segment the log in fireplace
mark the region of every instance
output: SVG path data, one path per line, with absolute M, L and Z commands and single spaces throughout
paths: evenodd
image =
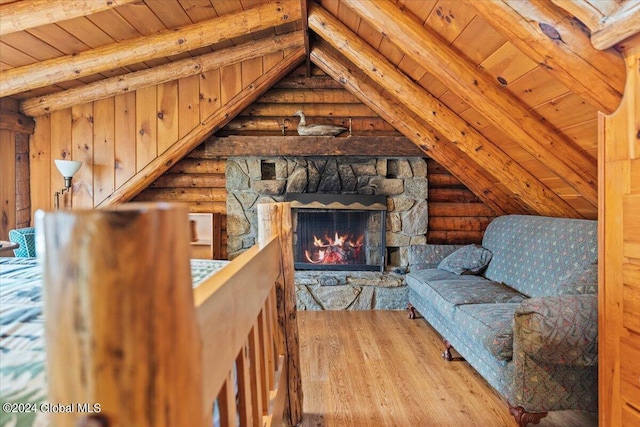
M 338 194 L 302 193 L 298 194 L 287 194 L 286 200 L 291 202 L 294 232 L 293 241 L 294 265 L 297 270 L 355 270 L 384 271 L 386 250 L 385 246 L 386 196 Z

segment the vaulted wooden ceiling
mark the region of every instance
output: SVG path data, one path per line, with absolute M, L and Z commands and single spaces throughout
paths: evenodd
M 569 2 L 562 0 L 503 0 L 481 1 L 420 0 L 374 1 L 350 0 L 323 0 L 318 3 L 305 0 L 0 0 L 0 97 L 16 98 L 23 113 L 36 118 L 64 108 L 196 74 L 272 52 L 305 46 L 308 70 L 316 66 L 346 88 L 352 95 L 458 177 L 498 213 L 529 212 L 554 216 L 595 218 L 597 214 L 597 111 L 611 113 L 616 109 L 624 89 L 625 69 L 620 53 L 609 42 L 613 28 L 634 34 L 640 25 L 640 2 L 629 0 L 593 0 Z M 239 109 L 230 106 L 226 114 L 239 115 Z

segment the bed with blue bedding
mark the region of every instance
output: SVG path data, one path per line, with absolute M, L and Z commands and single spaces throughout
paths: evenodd
M 46 380 L 45 368 L 46 356 L 44 337 L 45 332 L 43 310 L 42 289 L 42 270 L 36 258 L 0 258 L 0 427 L 38 427 L 47 425 Z M 194 289 L 229 263 L 229 261 L 209 260 L 191 260 L 191 272 Z

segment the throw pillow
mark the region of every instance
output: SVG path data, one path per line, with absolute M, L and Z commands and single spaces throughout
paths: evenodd
M 588 264 L 581 264 L 571 269 L 564 275 L 559 278 L 558 285 L 558 295 L 583 294 L 598 294 L 598 267 L 597 263 L 590 263 Z
M 472 274 L 477 275 L 485 269 L 489 263 L 492 257 L 492 252 L 487 249 L 477 245 L 472 244 L 463 247 L 457 250 L 442 260 L 437 267 L 439 269 L 448 271 L 459 275 L 464 274 Z

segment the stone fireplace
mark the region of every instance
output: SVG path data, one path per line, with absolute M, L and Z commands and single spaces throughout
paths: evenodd
M 335 267 L 302 271 L 302 265 L 297 265 L 296 278 L 299 309 L 403 309 L 407 294 L 402 272 L 408 264 L 409 246 L 426 243 L 427 223 L 427 164 L 424 158 L 319 157 L 256 158 L 252 157 L 228 158 L 226 168 L 227 198 L 227 250 L 231 259 L 252 246 L 257 238 L 257 204 L 291 200 L 293 209 L 299 199 L 345 196 L 350 197 L 377 197 L 377 203 L 384 205 L 378 217 L 382 224 L 379 250 L 369 247 L 364 254 L 366 264 L 373 260 L 380 262 L 374 267 L 367 267 L 370 271 L 356 271 Z M 342 238 L 338 230 L 325 230 L 316 237 L 325 247 Z M 327 255 L 310 249 L 309 256 L 314 262 Z M 351 236 L 350 251 L 359 245 L 357 236 Z M 366 219 L 367 223 L 375 223 L 376 217 Z

